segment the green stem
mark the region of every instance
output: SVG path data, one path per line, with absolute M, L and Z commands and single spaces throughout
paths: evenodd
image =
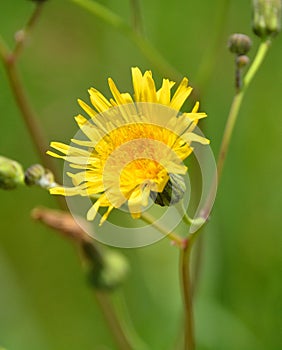
M 24 47 L 24 45 L 28 36 L 32 30 L 36 23 L 40 17 L 43 8 L 44 2 L 40 2 L 36 3 L 34 11 L 28 21 L 25 27 L 21 32 L 22 32 L 22 37 L 18 40 L 14 49 L 10 57 L 10 59 L 17 60 L 21 53 Z
M 222 173 L 234 128 L 236 123 L 240 108 L 247 89 L 263 61 L 270 46 L 270 40 L 266 40 L 261 43 L 258 50 L 255 58 L 245 77 L 243 87 L 241 90 L 236 93 L 232 102 L 229 114 L 227 120 L 218 157 L 217 166 L 217 177 L 214 178 L 209 195 L 207 196 L 207 200 L 201 210 L 200 217 L 206 220 L 213 204 L 211 199 L 217 185 L 221 178 Z M 187 238 L 187 244 L 181 251 L 180 260 L 181 282 L 184 302 L 185 318 L 185 350 L 195 350 L 195 343 L 193 333 L 192 293 L 193 293 L 191 282 L 190 273 L 191 251 L 192 245 L 201 231 L 199 230 Z
M 141 35 L 143 31 L 142 20 L 142 19 L 139 0 L 130 0 L 131 5 L 132 21 L 132 25 L 135 32 L 140 34 Z
M 167 230 L 165 227 L 158 223 L 157 222 L 155 218 L 153 216 L 146 212 L 143 212 L 140 218 L 145 222 L 153 226 L 154 227 L 161 233 L 172 241 L 173 243 L 174 244 L 179 247 L 183 247 L 183 245 L 185 242 L 182 238 L 175 233 Z
M 203 219 L 206 219 L 210 212 L 213 204 L 212 199 L 214 191 L 221 179 L 222 173 L 226 158 L 228 152 L 231 139 L 237 119 L 242 102 L 245 95 L 248 87 L 262 63 L 267 53 L 271 43 L 269 39 L 262 42 L 261 43 L 258 50 L 256 55 L 243 81 L 243 85 L 242 89 L 237 92 L 234 97 L 231 106 L 227 120 L 218 156 L 217 165 L 217 175 L 214 179 L 208 196 L 206 202 L 201 210 L 200 215 Z
M 213 29 L 209 34 L 209 39 L 210 40 L 206 41 L 207 47 L 202 57 L 201 61 L 199 65 L 198 73 L 196 75 L 195 81 L 200 88 L 202 93 L 206 87 L 214 70 L 218 58 L 220 54 L 220 50 L 223 40 L 225 33 L 224 28 L 228 17 L 227 14 L 230 4 L 230 0 L 221 0 L 217 7 L 215 8 L 214 13 L 215 17 L 214 23 L 211 24 Z
M 143 54 L 162 74 L 171 76 L 169 77 L 177 81 L 181 79 L 180 75 L 166 60 L 145 38 L 138 33 L 133 30 L 123 19 L 99 3 L 95 1 L 89 0 L 70 0 L 74 3 L 84 8 L 120 32 L 125 35 L 128 39 L 132 41 Z
M 194 327 L 193 320 L 192 297 L 191 275 L 190 273 L 191 251 L 193 240 L 187 240 L 186 245 L 183 249 L 180 250 L 180 278 L 183 298 L 184 310 L 184 350 L 195 350 Z
M 95 290 L 95 296 L 98 303 L 103 313 L 105 319 L 113 335 L 120 350 L 135 350 L 135 348 L 130 342 L 122 326 L 122 322 L 116 312 L 109 295 Z
M 126 298 L 122 290 L 117 291 L 113 296 L 113 301 L 115 304 L 118 315 L 122 315 L 122 317 L 120 317 L 121 327 L 122 327 L 124 332 L 129 340 L 131 344 L 134 344 L 134 350 L 136 349 L 141 350 L 148 350 L 148 346 L 140 337 L 136 332 L 131 317 L 128 307 Z
M 43 165 L 52 171 L 56 178 L 58 178 L 57 170 L 52 159 L 46 155 L 46 151 L 48 143 L 47 142 L 41 127 L 39 123 L 38 124 L 38 119 L 33 110 L 26 94 L 17 69 L 16 65 L 16 61 L 13 53 L 9 49 L 2 38 L 0 36 L 0 55 L 4 65 L 10 85 L 12 91 L 15 99 L 31 138 L 34 144 Z

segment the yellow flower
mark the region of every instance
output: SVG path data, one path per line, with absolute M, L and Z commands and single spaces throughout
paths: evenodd
M 67 145 L 57 142 L 52 142 L 51 147 L 63 154 L 61 155 L 50 151 L 46 152 L 55 157 L 65 159 L 71 167 L 80 171 L 66 174 L 71 177 L 74 187 L 57 187 L 50 189 L 50 193 L 68 196 L 76 195 L 87 196 L 96 201 L 87 214 L 88 221 L 94 219 L 100 207 L 108 207 L 107 211 L 102 217 L 100 224 L 104 222 L 113 208 L 118 208 L 127 203 L 132 218 L 139 218 L 144 207 L 148 205 L 149 195 L 162 193 L 173 174 L 185 174 L 188 168 L 182 163 L 193 150 L 190 143 L 197 142 L 208 144 L 208 140 L 192 132 L 200 118 L 206 117 L 205 113 L 198 113 L 199 103 L 197 102 L 190 113 L 179 113 L 180 108 L 193 90 L 188 85 L 188 79 L 184 77 L 173 95 L 171 90 L 175 83 L 164 78 L 161 88 L 156 90 L 151 71 L 145 71 L 144 76 L 138 68 L 132 68 L 132 77 L 134 93 L 134 98 L 128 93 L 120 93 L 112 79 L 107 80 L 113 97 L 109 101 L 97 90 L 92 87 L 89 91 L 92 107 L 79 99 L 78 102 L 82 108 L 91 118 L 87 119 L 80 114 L 74 118 L 87 140 L 72 139 L 72 145 Z

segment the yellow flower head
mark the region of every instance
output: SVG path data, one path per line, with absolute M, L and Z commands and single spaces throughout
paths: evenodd
M 65 159 L 76 172 L 67 174 L 72 180 L 74 187 L 53 187 L 49 193 L 70 196 L 76 195 L 87 196 L 96 200 L 86 215 L 88 220 L 94 219 L 100 207 L 108 207 L 107 211 L 102 217 L 100 224 L 104 222 L 113 208 L 119 208 L 126 203 L 133 218 L 139 218 L 144 207 L 146 207 L 150 196 L 162 194 L 169 181 L 173 175 L 184 175 L 188 168 L 182 163 L 193 150 L 190 143 L 197 142 L 208 144 L 208 140 L 192 132 L 200 118 L 206 117 L 205 113 L 198 113 L 199 103 L 197 102 L 190 113 L 179 113 L 180 108 L 193 90 L 188 85 L 188 79 L 184 77 L 173 95 L 171 90 L 175 83 L 163 78 L 162 87 L 157 90 L 150 70 L 142 74 L 138 68 L 132 68 L 132 77 L 134 93 L 133 99 L 129 93 L 120 93 L 112 79 L 107 80 L 113 97 L 109 101 L 97 90 L 92 87 L 89 91 L 92 107 L 78 99 L 81 108 L 91 117 L 87 119 L 81 115 L 74 117 L 82 133 L 86 136 L 86 140 L 72 139 L 72 146 L 56 142 L 51 142 L 51 147 L 60 152 L 62 155 L 50 151 L 46 152 L 55 157 Z

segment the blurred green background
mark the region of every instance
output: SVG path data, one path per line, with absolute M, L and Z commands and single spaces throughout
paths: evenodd
M 204 235 L 200 278 L 195 303 L 197 350 L 239 350 L 281 349 L 281 269 L 281 210 L 282 206 L 281 187 L 281 148 L 282 126 L 281 120 L 282 40 L 282 34 L 274 40 L 272 48 L 246 95 L 232 141 L 212 217 Z M 30 210 L 39 204 L 56 209 L 56 201 L 42 190 L 22 188 L 12 192 L 0 191 L 0 345 L 10 350 L 39 350 L 116 349 L 91 290 L 87 287 L 76 248 L 53 232 L 30 219 Z M 19 62 L 23 82 L 49 141 L 53 140 L 68 141 L 77 130 L 72 116 L 80 112 L 76 98 L 87 100 L 87 88 L 94 85 L 109 97 L 107 78 L 111 75 L 122 91 L 132 91 L 130 67 L 138 65 L 142 70 L 152 69 L 158 85 L 164 73 L 157 70 L 140 52 L 133 43 L 107 24 L 68 0 L 46 1 L 46 6 Z M 175 68 L 190 78 L 200 95 L 201 109 L 208 113 L 208 118 L 201 123 L 216 155 L 233 94 L 234 59 L 226 47 L 228 36 L 236 31 L 251 35 L 254 44 L 250 56 L 254 56 L 259 40 L 251 33 L 251 2 L 243 0 L 225 1 L 140 0 L 145 35 Z M 131 263 L 131 272 L 123 288 L 131 317 L 141 337 L 146 341 L 149 349 L 170 349 L 180 335 L 181 311 L 177 271 L 178 259 L 177 249 L 164 240 L 156 244 L 140 249 L 122 250 Z M 39 161 L 10 90 L 5 71 L 0 65 L 0 101 L 1 119 L 0 154 L 18 160 L 26 167 Z M 11 46 L 15 32 L 25 24 L 35 5 L 30 1 L 16 0 L 0 2 L 0 33 Z M 101 2 L 131 23 L 130 0 L 106 0 Z M 57 161 L 61 170 L 64 163 Z

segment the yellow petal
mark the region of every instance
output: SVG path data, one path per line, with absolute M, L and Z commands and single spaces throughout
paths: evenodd
M 100 221 L 99 226 L 101 226 L 107 219 L 110 213 L 114 208 L 113 206 L 110 206 L 106 212 L 102 217 Z
M 76 116 L 75 119 L 78 125 L 84 134 L 91 140 L 95 141 L 100 139 L 100 134 L 96 127 L 84 117 L 80 114 Z
M 170 91 L 172 87 L 175 83 L 167 79 L 163 79 L 162 86 L 157 92 L 157 97 L 158 103 L 165 105 L 169 105 L 171 97 L 171 95 Z
M 111 104 L 110 103 L 97 89 L 92 88 L 88 90 L 90 97 L 91 102 L 95 108 L 98 112 L 103 112 L 111 108 Z
M 111 205 L 108 200 L 104 193 L 94 204 L 88 211 L 87 214 L 87 220 L 92 221 L 96 217 L 98 210 L 100 206 L 108 206 L 110 207 Z
M 188 80 L 187 78 L 183 78 L 172 99 L 170 105 L 171 108 L 178 110 L 180 110 L 180 109 L 192 91 L 192 88 L 188 86 Z
M 187 144 L 191 144 L 191 142 L 197 142 L 202 144 L 205 145 L 209 144 L 210 142 L 209 140 L 197 134 L 193 133 L 190 132 L 183 135 L 181 137 Z
M 141 93 L 141 101 L 144 102 L 149 102 L 156 103 L 157 101 L 157 97 L 155 85 L 154 81 L 152 77 L 152 72 L 150 71 L 146 71 L 143 78 L 143 89 Z
M 78 99 L 78 102 L 82 109 L 92 118 L 94 118 L 97 113 L 88 105 L 83 101 L 80 99 Z
M 131 94 L 125 93 L 120 93 L 120 92 L 116 86 L 114 82 L 110 77 L 108 80 L 108 83 L 112 94 L 114 98 L 118 105 L 126 104 L 128 103 L 132 103 L 133 101 L 130 95 Z
M 132 70 L 132 80 L 134 92 L 134 98 L 136 102 L 140 102 L 141 100 L 141 94 L 143 83 L 143 77 L 141 72 L 139 68 L 135 67 L 134 67 L 130 70 Z
M 72 196 L 82 194 L 80 193 L 84 191 L 85 186 L 83 187 L 79 186 L 75 187 L 69 187 L 71 188 L 59 186 L 58 187 L 54 187 L 49 189 L 50 194 L 53 194 L 67 196 Z
M 90 157 L 91 155 L 91 153 L 89 151 L 74 147 L 67 145 L 63 143 L 57 142 L 51 142 L 50 146 L 60 152 L 66 155 L 77 156 Z
M 132 217 L 135 218 L 139 218 L 141 214 L 142 210 L 142 207 L 144 207 L 148 205 L 148 201 L 150 193 L 150 188 L 149 186 L 145 186 L 145 187 L 141 185 L 136 188 L 132 193 L 129 199 L 128 200 L 128 206 Z

